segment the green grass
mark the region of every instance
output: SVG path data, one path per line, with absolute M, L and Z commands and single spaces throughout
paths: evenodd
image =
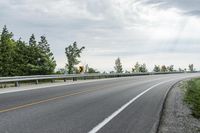
M 189 81 L 188 80 L 185 86 L 185 94 L 184 101 L 188 104 L 192 111 L 192 115 L 197 118 L 200 118 L 200 78 L 196 79 L 193 79 Z

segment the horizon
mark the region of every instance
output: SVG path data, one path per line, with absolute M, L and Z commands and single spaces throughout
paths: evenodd
M 193 64 L 197 71 L 200 65 L 199 61 L 200 57 L 199 53 L 200 45 L 200 37 L 198 36 L 200 33 L 200 12 L 199 7 L 200 3 L 195 0 L 191 0 L 190 2 L 183 0 L 174 1 L 168 0 L 164 2 L 160 1 L 146 0 L 127 0 L 123 1 L 119 0 L 97 0 L 93 1 L 89 0 L 84 1 L 78 0 L 73 1 L 67 0 L 68 1 L 60 0 L 59 1 L 53 0 L 48 1 L 30 0 L 10 0 L 8 1 L 0 1 L 0 7 L 2 11 L 0 14 L 0 29 L 5 25 L 7 25 L 9 31 L 14 33 L 14 38 L 17 39 L 21 37 L 23 41 L 29 42 L 28 41 L 32 33 L 36 36 L 37 41 L 42 34 L 46 36 L 57 63 L 57 68 L 63 68 L 67 62 L 67 59 L 65 55 L 65 48 L 76 41 L 79 47 L 85 46 L 86 48 L 81 55 L 81 65 L 87 65 L 100 71 L 106 71 L 108 72 L 114 70 L 114 63 L 117 58 L 120 57 L 124 70 L 130 71 L 136 62 L 145 63 L 150 72 L 155 65 L 174 65 L 174 69 L 183 68 L 181 69 L 188 68 L 188 64 Z

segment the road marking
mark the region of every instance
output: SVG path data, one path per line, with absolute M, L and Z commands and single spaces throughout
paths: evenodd
M 64 95 L 51 98 L 39 101 L 26 104 L 14 107 L 13 107 L 6 109 L 0 110 L 0 113 L 3 113 L 15 110 L 24 108 L 35 105 L 51 101 L 59 99 L 66 97 L 72 96 L 85 93 L 95 91 L 99 89 L 99 88 L 95 89 L 91 89 L 79 92 L 71 93 L 72 94 L 69 93 Z
M 136 100 L 143 95 L 155 87 L 156 87 L 162 84 L 173 80 L 170 80 L 168 81 L 161 82 L 152 86 L 141 93 L 139 94 L 128 102 L 122 106 L 108 117 L 106 118 L 100 123 L 91 130 L 87 133 L 96 133 L 109 122 L 121 112 Z

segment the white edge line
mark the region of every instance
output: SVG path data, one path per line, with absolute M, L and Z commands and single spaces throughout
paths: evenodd
M 131 104 L 136 100 L 147 92 L 154 88 L 155 87 L 161 84 L 172 81 L 173 80 L 171 80 L 167 81 L 161 82 L 152 86 L 141 93 L 139 94 L 128 102 L 122 106 L 108 117 L 106 118 L 100 123 L 91 130 L 87 133 L 96 133 L 109 122 L 121 112 L 127 107 Z

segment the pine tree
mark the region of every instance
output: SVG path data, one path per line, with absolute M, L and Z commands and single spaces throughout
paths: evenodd
M 29 71 L 27 65 L 29 61 L 29 54 L 27 53 L 29 53 L 28 49 L 29 51 L 28 47 L 25 42 L 21 41 L 21 37 L 18 41 L 17 39 L 15 50 L 15 60 L 14 58 L 15 69 L 17 70 L 17 74 L 16 72 L 15 76 L 22 76 L 29 75 Z
M 38 44 L 39 50 L 40 48 L 41 55 L 40 59 L 41 73 L 44 74 L 49 74 L 53 73 L 56 66 L 56 62 L 53 56 L 53 54 L 50 49 L 50 45 L 49 45 L 48 41 L 47 41 L 45 36 L 41 36 L 41 39 L 39 43 Z
M 28 51 L 28 60 L 27 67 L 29 76 L 30 75 L 39 75 L 41 70 L 38 62 L 40 59 L 40 55 L 41 53 L 38 46 L 37 42 L 36 42 L 34 34 L 32 34 L 29 40 L 29 44 L 28 49 L 29 53 Z
M 121 61 L 119 57 L 115 60 L 115 65 L 114 69 L 116 70 L 116 73 L 123 73 L 123 70 Z
M 35 36 L 36 35 L 32 34 L 29 40 L 29 46 L 31 46 L 34 47 L 32 46 L 36 47 L 37 43 L 35 37 Z
M 1 36 L 0 41 L 0 76 L 10 76 L 14 75 L 14 69 L 16 68 L 13 68 L 13 60 L 14 52 L 13 48 L 15 45 L 15 43 L 13 39 L 12 40 L 13 35 L 12 32 L 10 32 L 8 31 L 6 25 L 5 27 L 4 25 L 3 30 L 0 36 Z

